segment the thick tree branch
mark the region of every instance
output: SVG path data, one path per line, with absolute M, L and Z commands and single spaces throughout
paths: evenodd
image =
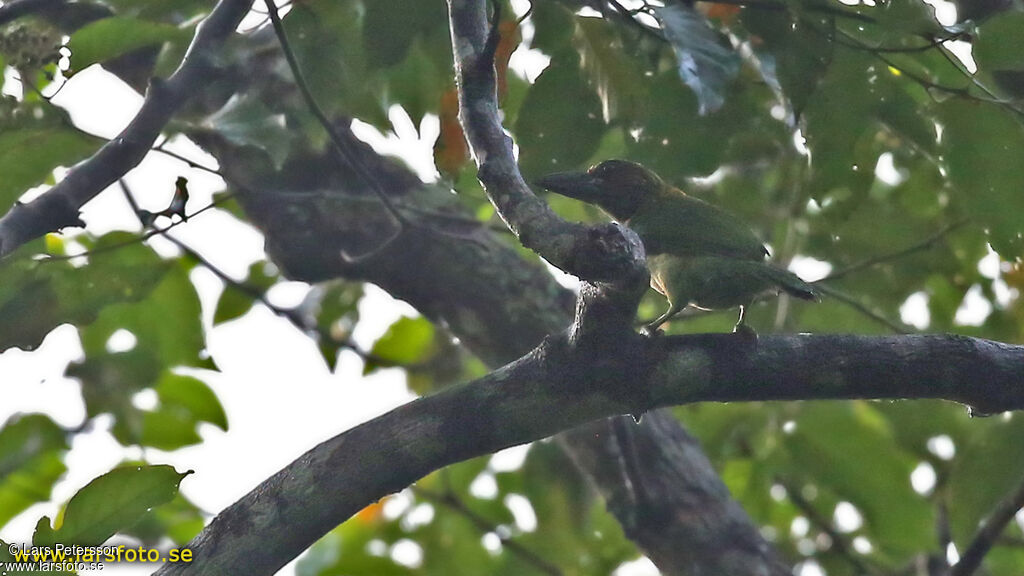
M 48 10 L 57 7 L 66 2 L 66 0 L 15 0 L 0 6 L 0 25 L 6 24 L 24 16 Z
M 152 79 L 142 107 L 128 126 L 115 138 L 106 144 L 89 159 L 73 169 L 66 178 L 35 200 L 27 204 L 17 203 L 0 221 L 0 258 L 8 255 L 28 241 L 68 226 L 83 226 L 78 209 L 141 162 L 166 124 L 187 100 L 216 77 L 215 54 L 220 45 L 232 34 L 248 10 L 252 0 L 221 0 L 209 15 L 197 28 L 192 44 L 177 70 L 166 80 Z
M 314 448 L 223 512 L 190 544 L 196 560 L 190 564 L 166 564 L 157 574 L 218 573 L 271 574 L 335 526 L 368 505 L 443 466 L 544 437 L 593 420 L 645 408 L 709 401 L 784 400 L 799 398 L 942 398 L 977 406 L 988 412 L 1024 408 L 1024 347 L 971 338 L 945 335 L 888 337 L 795 335 L 762 336 L 756 350 L 735 345 L 735 335 L 716 334 L 636 340 L 611 353 L 607 350 L 581 350 L 566 336 L 549 338 L 533 352 L 479 380 L 414 401 L 344 433 Z M 744 549 L 757 553 L 758 542 Z
M 793 570 L 778 558 L 774 549 L 760 534 L 741 506 L 732 499 L 696 440 L 667 411 L 657 411 L 645 416 L 639 426 L 629 417 L 618 417 L 595 422 L 560 435 L 559 441 L 580 468 L 589 476 L 630 539 L 635 541 L 664 574 L 701 574 L 791 576 Z
M 465 346 L 491 366 L 498 366 L 524 353 L 545 336 L 562 330 L 571 321 L 571 294 L 560 287 L 536 262 L 527 261 L 495 235 L 483 235 L 484 244 L 463 242 L 413 229 L 377 256 L 355 265 L 338 257 L 339 245 L 377 245 L 382 229 L 371 224 L 387 218 L 368 190 L 360 196 L 359 180 L 340 173 L 338 189 L 318 194 L 293 190 L 295 184 L 274 184 L 274 178 L 254 174 L 242 151 L 210 140 L 204 144 L 213 151 L 236 189 L 253 177 L 261 187 L 259 193 L 239 195 L 240 201 L 268 239 L 268 250 L 288 276 L 313 281 L 339 276 L 372 282 L 411 304 L 435 322 L 447 326 Z M 688 437 L 674 417 L 651 420 L 649 414 L 636 432 L 644 436 L 648 450 L 637 476 L 661 475 L 661 486 L 677 493 L 699 493 L 708 499 L 701 505 L 709 510 L 731 508 L 725 487 L 694 444 L 679 446 L 679 439 Z M 718 561 L 715 555 L 702 550 L 703 538 L 688 545 L 671 536 L 692 530 L 692 522 L 703 522 L 702 530 L 725 534 L 738 541 L 762 541 L 755 524 L 740 525 L 734 516 L 695 516 L 671 509 L 682 501 L 667 497 L 663 499 L 666 516 L 656 519 L 629 508 L 634 502 L 624 501 L 610 509 L 623 524 L 630 522 L 639 532 L 652 537 L 636 539 L 646 554 L 660 564 L 681 565 L 690 559 Z M 408 172 L 392 172 L 394 166 L 360 143 L 360 160 L 385 179 L 388 192 L 404 204 L 430 207 L 431 213 L 463 214 L 451 211 L 452 196 L 446 190 L 417 184 Z M 572 437 L 560 443 L 567 451 L 600 449 L 609 455 L 623 452 L 615 435 L 603 434 L 585 444 Z M 582 465 L 603 495 L 620 492 L 621 479 Z M 322 179 L 332 183 L 338 163 L 330 163 L 320 172 Z M 303 163 L 291 177 L 303 181 L 309 164 Z M 764 573 L 760 566 L 735 576 Z M 262 188 L 269 184 L 280 186 L 283 191 Z M 728 520 L 730 527 L 718 526 Z
M 372 259 L 353 264 L 339 257 L 341 248 L 379 245 L 379 222 L 388 220 L 370 191 L 361 189 L 359 177 L 325 157 L 308 157 L 273 174 L 253 168 L 266 164 L 228 143 L 197 136 L 199 143 L 216 155 L 227 179 L 239 188 L 251 188 L 254 193 L 241 195 L 239 201 L 266 236 L 270 254 L 290 277 L 313 281 L 340 276 L 374 282 L 395 296 L 408 301 L 432 320 L 447 325 L 462 343 L 492 366 L 520 355 L 543 337 L 568 324 L 566 292 L 558 288 L 542 268 L 526 261 L 498 239 L 486 237 L 484 243 L 467 243 L 413 229 Z M 663 472 L 677 471 L 664 481 L 682 492 L 701 493 L 713 499 L 704 505 L 726 510 L 725 489 L 701 490 L 700 485 L 722 484 L 709 469 L 689 463 L 700 454 L 694 445 L 687 450 L 678 446 L 678 434 L 666 434 L 662 428 L 647 425 L 638 428 L 652 437 L 647 447 L 677 461 L 676 466 L 658 468 Z M 404 203 L 420 205 L 430 211 L 457 214 L 447 190 L 425 187 L 408 173 L 361 145 L 358 160 L 380 175 L 389 195 Z M 657 518 L 629 508 L 629 503 L 611 509 L 625 525 L 631 516 L 649 535 L 661 530 L 668 534 L 687 529 L 673 524 L 689 520 L 685 514 L 671 512 Z M 665 537 L 659 541 L 637 538 L 646 553 L 653 558 L 677 555 L 677 566 L 688 556 L 709 557 L 698 539 L 691 547 Z M 605 495 L 620 490 L 618 479 L 587 470 Z M 234 522 L 217 520 L 200 541 L 219 541 Z M 246 518 L 260 509 L 245 511 L 258 502 L 250 499 L 225 512 L 225 518 Z M 279 530 L 291 531 L 283 525 L 277 530 L 267 530 L 246 544 L 260 549 L 277 538 Z M 305 501 L 323 503 L 325 493 L 313 485 L 292 489 L 303 492 Z M 601 436 L 609 453 L 622 453 L 621 443 L 611 434 Z M 638 412 L 644 403 L 624 396 L 620 402 Z M 711 530 L 724 532 L 717 524 L 724 517 L 703 517 Z M 262 79 L 272 78 L 273 63 L 253 66 L 253 70 L 267 70 Z M 727 335 L 717 343 L 726 349 L 737 344 Z M 350 497 L 348 488 L 328 493 L 344 500 Z M 757 536 L 757 528 L 749 523 L 740 533 Z M 666 417 L 661 423 L 678 431 L 678 424 Z M 571 451 L 583 448 L 569 438 L 565 443 Z M 649 470 L 631 471 L 633 477 L 650 476 Z M 603 351 L 620 351 L 614 339 Z M 640 525 L 667 517 L 668 524 Z M 580 382 L 569 375 L 561 382 Z M 309 477 L 306 472 L 293 472 L 299 477 Z M 645 469 L 650 462 L 634 462 Z M 341 136 L 351 138 L 346 128 Z
M 632 231 L 614 224 L 588 226 L 567 222 L 559 217 L 531 191 L 523 179 L 513 154 L 512 141 L 502 128 L 498 106 L 494 62 L 498 31 L 496 25 L 489 25 L 486 12 L 487 0 L 449 0 L 450 22 L 460 105 L 460 120 L 479 170 L 478 176 L 498 213 L 525 247 L 532 249 L 553 265 L 584 280 L 646 284 L 646 274 L 640 241 Z

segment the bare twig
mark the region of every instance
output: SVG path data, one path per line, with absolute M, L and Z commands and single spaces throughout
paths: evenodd
M 970 544 L 950 571 L 950 576 L 971 576 L 980 567 L 985 556 L 998 541 L 1002 532 L 1024 505 L 1024 481 L 1001 501 L 982 523 Z
M 1016 537 L 1006 536 L 1002 536 L 996 540 L 996 545 L 1004 547 L 1017 548 L 1024 548 L 1024 539 Z
M 863 558 L 852 548 L 845 535 L 841 534 L 831 522 L 815 508 L 813 504 L 804 497 L 798 487 L 780 479 L 780 484 L 785 487 L 787 496 L 797 509 L 801 511 L 811 524 L 815 526 L 829 537 L 836 552 L 861 575 L 871 575 L 880 574 L 877 570 L 867 564 Z
M 517 555 L 543 573 L 552 576 L 562 576 L 562 570 L 546 560 L 513 538 L 501 532 L 494 524 L 467 506 L 454 492 L 448 490 L 440 493 L 414 485 L 410 488 L 415 495 L 444 506 L 466 518 L 483 534 L 494 533 L 505 548 Z
M 0 25 L 6 24 L 24 16 L 33 14 L 60 6 L 69 0 L 13 0 L 0 7 Z
M 197 29 L 192 43 L 177 70 L 167 80 L 157 79 L 152 80 L 141 108 L 129 125 L 115 138 L 106 144 L 90 158 L 76 167 L 59 183 L 30 203 L 15 205 L 0 221 L 0 258 L 9 255 L 26 242 L 65 227 L 83 225 L 79 213 L 80 207 L 141 162 L 155 139 L 177 110 L 191 97 L 212 81 L 216 74 L 214 53 L 231 34 L 248 11 L 252 0 L 221 0 Z
M 944 493 L 940 492 L 938 501 L 936 503 L 936 535 L 940 550 L 943 555 L 949 550 L 949 546 L 953 542 L 952 531 L 949 516 L 948 507 L 944 497 Z
M 334 126 L 313 95 L 292 48 L 274 0 L 264 0 L 273 27 L 298 88 L 311 112 L 326 131 L 336 151 L 344 162 L 356 173 L 378 198 L 399 229 L 371 252 L 378 253 L 394 241 L 404 229 L 412 226 L 411 222 L 401 214 L 376 177 L 366 169 L 358 159 L 355 151 L 351 149 L 350 143 L 339 135 Z M 368 255 L 360 255 L 356 259 L 364 258 Z
M 912 332 L 905 327 L 872 310 L 849 295 L 832 287 L 818 283 L 813 284 L 816 289 L 837 300 L 844 303 L 868 318 L 886 327 L 896 334 L 908 334 Z
M 180 161 L 192 168 L 200 170 L 218 176 L 223 176 L 219 170 L 211 168 L 184 156 L 175 152 L 168 150 L 165 146 L 167 142 L 165 141 L 158 145 L 151 148 L 150 150 L 163 154 Z
M 856 12 L 852 12 L 839 7 L 821 4 L 804 6 L 800 9 L 813 13 L 819 13 L 869 23 L 877 23 L 876 19 L 868 15 Z M 714 0 L 714 3 L 737 6 L 750 9 L 778 12 L 783 12 L 791 9 L 785 2 L 773 2 L 769 0 Z
M 616 0 L 607 0 L 608 4 L 621 16 L 623 20 L 643 33 L 661 41 L 666 41 L 666 37 L 662 34 L 661 29 L 653 28 L 636 19 L 634 12 L 626 8 Z
M 865 43 L 851 34 L 840 29 L 836 29 L 843 36 L 831 36 L 831 40 L 843 46 L 862 51 L 868 51 L 876 53 L 891 53 L 891 54 L 924 52 L 936 48 L 942 47 L 944 43 L 960 39 L 964 35 L 960 33 L 951 33 L 947 35 L 932 37 L 921 35 L 927 43 L 916 46 L 873 46 Z M 812 22 L 805 23 L 813 26 Z
M 968 220 L 964 218 L 945 226 L 930 236 L 919 242 L 897 251 L 868 258 L 830 273 L 829 275 L 815 282 L 825 282 L 837 280 L 857 271 L 877 265 L 894 261 L 920 251 L 928 250 L 950 233 L 966 224 Z
M 204 213 L 233 197 L 235 193 L 228 193 L 192 213 L 188 214 L 186 218 L 176 221 L 163 228 L 154 228 L 146 231 L 134 239 L 120 243 L 93 249 L 75 255 L 46 255 L 37 261 L 41 263 L 72 260 L 77 258 L 88 257 L 113 251 L 141 243 L 155 236 L 164 234 L 174 228 L 184 223 L 188 220 Z
M 933 81 L 902 66 L 885 55 L 884 51 L 876 50 L 859 39 L 845 31 L 837 29 L 837 32 L 847 39 L 851 44 L 843 44 L 851 48 L 864 50 L 872 53 L 874 57 L 893 69 L 927 89 L 939 91 L 970 100 L 997 105 L 1019 117 L 1024 117 L 1024 110 L 1017 108 L 1009 101 L 1000 98 L 980 82 L 975 75 L 970 73 L 945 50 L 940 46 L 940 52 L 946 60 L 950 62 L 965 79 L 967 83 L 963 86 L 949 86 Z M 970 86 L 972 85 L 980 89 L 988 96 L 982 97 L 971 93 Z M 832 36 L 833 41 L 838 37 Z
M 477 240 L 473 234 L 463 234 L 421 224 L 404 216 L 396 204 L 389 196 L 378 178 L 359 161 L 357 152 L 350 141 L 342 138 L 333 124 L 314 97 L 292 48 L 274 0 L 264 0 L 273 27 L 298 88 L 311 112 L 327 133 L 334 149 L 344 161 L 374 193 L 396 225 L 394 232 L 383 240 L 380 244 L 366 253 L 357 255 L 341 253 L 348 263 L 358 263 L 376 256 L 395 242 L 406 229 L 419 228 L 431 233 L 471 240 Z
M 287 320 L 299 330 L 316 338 L 327 338 L 339 346 L 352 351 L 365 361 L 372 362 L 385 367 L 406 367 L 398 363 L 363 350 L 349 339 L 339 340 L 324 332 L 308 321 L 299 309 L 281 307 L 271 302 L 264 291 L 235 279 L 185 243 L 167 233 L 174 225 L 158 230 L 151 230 L 139 238 L 140 242 L 159 234 L 216 276 L 229 287 L 238 291 L 264 306 L 274 314 Z M 144 227 L 146 222 L 141 216 L 141 209 L 124 180 L 119 180 L 119 185 L 126 199 Z M 110 250 L 129 244 L 106 247 Z M 183 220 L 174 224 L 180 224 Z

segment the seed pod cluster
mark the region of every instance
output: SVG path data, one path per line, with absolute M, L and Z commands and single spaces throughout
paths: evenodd
M 62 35 L 59 30 L 44 23 L 34 22 L 18 22 L 0 29 L 0 52 L 3 56 L 7 64 L 20 71 L 37 70 L 56 62 L 60 59 L 60 49 L 62 45 Z

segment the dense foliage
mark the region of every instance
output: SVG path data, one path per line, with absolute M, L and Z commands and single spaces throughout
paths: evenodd
M 642 162 L 676 185 L 742 216 L 771 247 L 774 260 L 803 271 L 832 270 L 829 286 L 852 300 L 829 298 L 817 305 L 774 300 L 754 307 L 748 319 L 757 330 L 881 334 L 894 330 L 952 332 L 1014 343 L 1024 338 L 1022 239 L 1024 227 L 1024 12 L 1014 2 L 957 4 L 958 19 L 940 24 L 931 5 L 915 0 L 847 4 L 822 0 L 788 0 L 709 4 L 538 0 L 506 7 L 497 59 L 503 112 L 527 180 L 559 169 L 578 169 L 611 156 Z M 928 401 L 694 405 L 675 412 L 700 439 L 729 488 L 789 562 L 814 561 L 828 574 L 898 573 L 918 558 L 967 548 L 982 519 L 1024 479 L 1024 425 L 1018 415 L 972 418 L 958 405 Z M 158 255 L 133 231 L 95 235 L 85 231 L 44 237 L 0 262 L 0 349 L 31 349 L 60 324 L 76 326 L 85 355 L 66 370 L 79 381 L 89 419 L 111 414 L 113 436 L 122 444 L 173 450 L 202 442 L 196 427 L 204 421 L 230 431 L 223 409 L 201 375 L 217 368 L 205 352 L 199 299 L 188 273 L 205 262 L 200 254 Z M 431 474 L 393 502 L 371 507 L 324 537 L 297 566 L 301 574 L 607 574 L 639 552 L 555 445 L 533 444 L 521 468 L 498 468 L 486 457 Z M 3 27 L 0 56 L 8 72 L 0 116 L 0 205 L 6 206 L 95 152 L 104 141 L 79 129 L 48 96 L 89 66 L 101 65 L 142 92 L 149 76 L 167 76 L 181 59 L 208 2 L 96 0 L 18 20 Z M 399 105 L 415 124 L 433 115 L 441 126 L 433 154 L 440 185 L 483 224 L 501 226 L 476 179 L 458 122 L 446 7 L 440 0 L 295 0 L 283 20 L 314 97 L 331 118 L 356 118 L 387 133 L 390 109 Z M 250 91 L 234 93 L 231 81 L 212 85 L 164 131 L 241 152 L 261 176 L 319 154 L 330 142 L 297 93 L 267 26 L 245 32 L 264 43 L 229 42 L 223 62 L 267 58 Z M 33 539 L 98 544 L 117 532 L 150 543 L 185 543 L 202 528 L 204 517 L 174 487 L 189 480 L 155 463 L 131 462 L 85 487 L 67 507 L 62 527 L 44 518 Z M 63 474 L 73 430 L 63 429 L 45 414 L 19 414 L 0 427 L 0 526 L 49 494 Z M 485 366 L 425 318 L 403 318 L 366 353 L 366 371 L 405 365 L 410 389 L 419 394 L 483 373 Z M 332 369 L 356 322 L 361 284 L 335 279 L 313 287 L 302 309 L 273 311 L 291 318 L 313 314 L 311 335 Z M 238 321 L 284 276 L 266 258 L 241 282 L 228 282 L 213 314 L 214 324 Z M 1012 521 L 985 561 L 985 574 L 1012 576 L 1024 572 L 1024 531 Z M 675 332 L 728 331 L 735 317 L 718 312 L 671 323 Z M 604 217 L 591 207 L 552 195 L 545 200 L 568 219 L 598 221 Z M 412 541 L 422 549 L 422 561 L 410 568 L 388 554 Z M 121 330 L 135 335 L 131 349 L 112 352 L 108 343 Z M 664 302 L 652 292 L 640 308 L 644 319 L 660 313 Z M 541 72 L 520 64 L 528 50 L 551 59 Z M 131 399 L 141 390 L 155 390 L 157 406 L 141 410 Z M 249 218 L 231 198 L 222 198 L 216 209 Z M 536 523 L 512 515 L 532 508 Z M 118 493 L 136 504 L 115 509 Z

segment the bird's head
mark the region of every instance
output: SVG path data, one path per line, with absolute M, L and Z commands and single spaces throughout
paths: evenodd
M 623 160 L 607 160 L 590 168 L 587 172 L 562 172 L 550 174 L 539 179 L 536 184 L 550 191 L 573 198 L 597 205 L 617 220 L 626 221 L 633 215 L 645 199 L 654 194 L 665 185 L 656 174 L 639 164 Z

